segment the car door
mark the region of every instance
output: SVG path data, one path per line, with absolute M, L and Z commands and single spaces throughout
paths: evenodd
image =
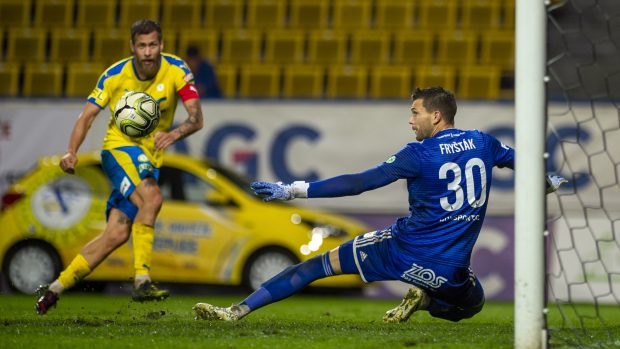
M 235 277 L 232 270 L 241 246 L 249 239 L 248 233 L 234 222 L 221 206 L 226 202 L 230 205 L 235 205 L 212 184 L 190 171 L 175 166 L 162 166 L 159 183 L 164 200 L 155 228 L 156 232 L 153 247 L 152 275 L 155 279 L 162 280 L 229 284 Z

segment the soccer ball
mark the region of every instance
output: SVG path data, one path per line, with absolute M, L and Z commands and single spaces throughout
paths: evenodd
M 160 109 L 158 104 L 149 94 L 142 92 L 128 91 L 117 102 L 114 114 L 115 125 L 126 135 L 133 138 L 140 138 L 148 135 L 155 130 L 159 122 L 160 116 Z

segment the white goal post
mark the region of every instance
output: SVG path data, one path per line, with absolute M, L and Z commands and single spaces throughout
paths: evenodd
M 516 134 L 515 187 L 515 302 L 514 331 L 515 349 L 538 349 L 546 347 L 546 338 L 544 308 L 545 268 L 544 264 L 545 196 L 544 180 L 545 170 L 544 164 L 546 121 L 546 96 L 545 81 L 546 59 L 546 3 L 542 0 L 516 0 L 515 56 L 515 130 Z

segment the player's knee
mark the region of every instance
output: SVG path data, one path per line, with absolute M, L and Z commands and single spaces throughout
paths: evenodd
M 128 241 L 130 235 L 130 231 L 127 226 L 110 226 L 106 229 L 106 233 L 105 235 L 107 244 L 111 247 L 115 248 L 123 244 Z

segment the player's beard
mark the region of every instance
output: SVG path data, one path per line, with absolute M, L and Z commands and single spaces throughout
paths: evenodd
M 140 59 L 138 61 L 138 69 L 144 76 L 148 80 L 154 78 L 158 71 L 161 63 L 160 59 L 157 56 L 156 58 Z

